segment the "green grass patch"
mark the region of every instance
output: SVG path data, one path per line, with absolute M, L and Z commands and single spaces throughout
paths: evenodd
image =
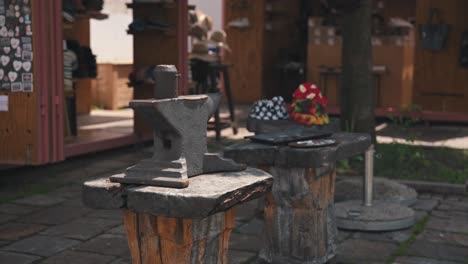
M 468 150 L 462 150 L 439 147 L 434 147 L 414 146 L 403 144 L 379 144 L 376 149 L 375 162 L 375 176 L 384 177 L 396 179 L 430 181 L 460 184 L 464 184 L 468 177 Z M 362 156 L 358 156 L 347 161 L 342 161 L 338 163 L 337 171 L 342 174 L 357 175 L 363 175 L 364 171 L 364 160 Z

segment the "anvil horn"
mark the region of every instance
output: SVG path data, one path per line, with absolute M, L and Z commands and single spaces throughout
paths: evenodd
M 208 109 L 208 114 L 207 121 L 214 115 L 219 106 L 221 98 L 221 94 L 219 93 L 210 93 L 205 95 L 208 96 L 207 102 L 206 102 Z

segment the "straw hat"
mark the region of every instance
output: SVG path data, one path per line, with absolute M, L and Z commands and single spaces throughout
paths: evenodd
M 189 54 L 189 58 L 192 59 L 196 59 L 208 62 L 214 62 L 218 60 L 217 56 L 214 55 L 209 53 L 209 49 L 207 43 L 203 41 L 201 42 L 197 42 L 193 44 L 191 53 Z

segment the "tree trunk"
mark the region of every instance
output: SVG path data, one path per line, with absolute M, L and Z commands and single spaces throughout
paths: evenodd
M 374 92 L 372 88 L 372 55 L 371 32 L 371 24 L 372 0 L 361 0 L 360 7 L 349 12 L 344 12 L 343 27 L 343 46 L 342 66 L 341 105 L 341 127 L 344 131 L 370 133 L 374 143 L 375 141 Z

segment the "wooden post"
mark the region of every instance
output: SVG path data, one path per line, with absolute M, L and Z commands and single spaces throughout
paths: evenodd
M 199 219 L 170 218 L 141 213 L 136 213 L 128 209 L 124 211 L 124 220 L 127 233 L 127 237 L 133 264 L 180 264 L 184 263 L 199 264 L 223 264 L 227 263 L 228 242 L 235 222 L 235 210 L 232 208 L 227 211 Z
M 269 171 L 274 176 L 274 182 L 272 192 L 266 195 L 264 217 L 265 215 L 264 246 L 260 253 L 260 258 L 269 263 L 325 263 L 334 257 L 336 248 L 335 241 L 337 233 L 334 218 L 333 198 L 334 200 L 335 166 L 327 166 L 319 168 L 295 168 L 271 167 Z

